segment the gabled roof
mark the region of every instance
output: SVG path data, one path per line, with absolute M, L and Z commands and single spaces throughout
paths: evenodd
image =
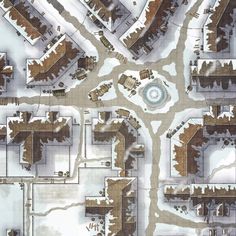
M 121 36 L 120 40 L 124 43 L 127 48 L 129 48 L 147 31 L 150 26 L 150 25 L 154 19 L 155 16 L 158 12 L 162 3 L 163 3 L 163 0 L 156 0 L 152 1 L 148 0 L 145 5 L 140 15 L 138 20 Z
M 37 59 L 27 59 L 27 84 L 40 85 L 51 85 L 55 83 L 67 70 L 70 66 L 74 64 L 77 60 L 79 58 L 85 53 L 67 34 L 63 34 L 58 40 L 41 58 Z
M 164 190 L 164 194 L 165 196 L 168 200 L 173 199 L 171 200 L 178 199 L 186 200 L 191 199 L 193 202 L 193 206 L 198 206 L 199 204 L 206 203 L 210 203 L 213 199 L 215 202 L 215 204 L 227 203 L 228 204 L 236 204 L 236 198 L 235 200 L 236 192 L 236 185 L 234 184 L 191 184 L 187 185 L 166 185 Z
M 107 142 L 112 140 L 112 150 L 113 148 L 112 157 L 112 168 L 120 171 L 120 176 L 126 176 L 126 172 L 130 166 L 130 169 L 132 165 L 131 163 L 134 159 L 132 154 L 144 154 L 144 146 L 137 144 L 137 139 L 135 135 L 131 131 L 132 128 L 135 129 L 129 122 L 124 119 L 111 119 L 104 122 L 99 122 L 95 124 L 93 129 L 94 137 L 95 141 L 103 142 Z
M 48 112 L 46 117 L 33 117 L 32 113 L 26 112 L 21 112 L 19 117 L 8 117 L 7 130 L 7 144 L 17 144 L 23 146 L 23 161 L 31 165 L 41 160 L 43 155 L 42 149 L 45 144 L 52 142 L 70 144 L 71 128 L 71 117 L 58 117 L 58 112 Z
M 202 155 L 198 149 L 204 145 L 208 140 L 208 139 L 204 137 L 203 132 L 203 123 L 202 119 L 191 118 L 182 127 L 175 132 L 171 138 L 171 165 L 172 167 L 171 172 L 171 176 L 177 176 L 175 177 L 186 176 L 189 174 L 196 174 L 202 169 L 198 165 L 198 158 Z
M 167 17 L 169 12 L 174 8 L 176 0 L 171 0 L 167 1 L 163 0 L 152 0 L 154 1 L 148 0 L 138 20 L 119 38 L 125 46 L 133 52 L 137 54 L 138 50 L 144 46 L 147 42 L 158 39 L 157 34 L 161 32 L 166 26 L 165 18 Z
M 136 178 L 130 178 L 109 177 L 105 179 L 105 197 L 86 197 L 86 203 L 85 201 L 86 209 L 86 214 L 92 214 L 105 215 L 105 236 L 122 235 L 135 235 L 136 228 L 135 209 L 136 208 L 131 205 L 135 205 L 136 191 L 137 187 L 136 182 Z
M 233 21 L 233 19 L 230 15 L 233 13 L 233 9 L 236 8 L 236 2 L 233 0 L 217 0 L 213 8 L 213 11 L 209 16 L 205 24 L 204 31 L 204 47 L 205 51 L 213 52 L 217 52 L 223 50 L 228 47 L 228 43 L 225 37 L 225 34 L 223 30 L 222 30 L 226 25 L 230 25 Z
M 212 112 L 205 114 L 203 118 L 204 118 L 204 121 L 205 135 L 211 136 L 213 137 L 218 136 L 222 136 L 222 137 L 226 136 L 235 137 L 236 135 L 236 107 L 234 106 L 232 106 L 230 111 L 226 112 L 222 111 L 218 113 L 220 114 L 215 114 Z
M 224 90 L 228 90 L 230 84 L 235 85 L 236 85 L 236 60 L 234 59 L 200 59 L 197 61 L 197 65 L 191 66 L 191 78 L 193 82 L 197 82 L 197 84 L 198 88 L 203 89 L 209 89 L 206 91 L 210 91 L 216 87 Z M 230 90 L 235 89 L 231 85 Z
M 8 65 L 7 64 L 7 58 L 6 53 L 0 53 L 0 91 L 5 91 L 6 89 L 6 81 L 7 79 L 11 79 L 13 74 L 13 67 Z
M 119 1 L 121 0 L 113 0 L 109 1 L 105 0 L 80 0 L 83 5 L 102 23 L 105 27 L 111 31 L 115 30 L 130 14 L 130 11 Z
M 3 0 L 3 1 L 2 5 L 1 5 L 5 12 L 4 17 L 13 27 L 27 39 L 27 41 L 33 45 L 45 34 L 48 29 L 49 24 L 46 21 L 33 7 L 33 6 L 26 1 L 27 2 L 16 1 L 16 3 L 14 4 L 7 0 Z

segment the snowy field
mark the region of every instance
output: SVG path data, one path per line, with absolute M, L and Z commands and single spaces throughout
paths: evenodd
M 0 234 L 1 236 L 5 236 L 6 234 L 6 230 L 9 229 L 15 229 L 20 230 L 21 234 L 23 231 L 23 189 L 22 191 L 19 185 L 20 184 L 11 185 L 1 184 L 0 187 L 0 211 L 2 215 L 1 219 L 0 220 Z
M 205 150 L 204 155 L 204 172 L 205 179 L 209 179 L 210 184 L 211 183 L 236 183 L 236 158 L 235 147 L 233 146 L 225 146 L 222 140 L 215 145 L 211 145 Z
M 103 169 L 96 169 L 96 175 L 94 175 L 94 169 L 80 169 L 80 184 L 46 184 L 48 185 L 38 184 L 34 184 L 34 195 L 33 199 L 34 205 L 34 213 L 44 213 L 53 208 L 61 208 L 56 210 L 53 210 L 45 216 L 34 216 L 34 232 L 36 236 L 53 235 L 63 235 L 77 236 L 79 234 L 86 236 L 96 235 L 97 232 L 92 230 L 88 231 L 86 227 L 89 227 L 89 223 L 99 223 L 99 221 L 92 222 L 90 217 L 85 217 L 85 211 L 84 204 L 86 196 L 100 196 L 100 192 L 104 187 L 104 176 L 116 176 L 116 172 L 111 172 L 111 170 Z M 101 230 L 103 225 L 99 224 L 99 230 Z M 65 206 L 65 210 L 61 209 Z
M 46 159 L 44 164 L 42 165 L 37 165 L 38 171 L 38 175 L 41 176 L 52 176 L 56 177 L 58 172 L 61 171 L 64 173 L 70 170 L 70 164 L 69 166 L 70 160 L 70 150 L 69 146 L 62 146 L 64 145 L 58 146 L 51 146 L 47 145 L 46 147 L 45 145 L 45 155 Z
M 176 66 L 174 62 L 171 63 L 171 64 L 163 66 L 163 70 L 167 71 L 171 76 L 176 76 L 177 74 L 176 70 Z
M 151 121 L 152 128 L 154 133 L 157 133 L 159 128 L 160 127 L 162 122 L 160 121 Z
M 6 146 L 4 145 L 0 145 L 0 176 L 6 176 Z
M 185 227 L 181 227 L 173 224 L 173 225 L 159 223 L 157 224 L 156 225 L 156 229 L 154 233 L 155 236 L 167 236 L 171 235 L 182 236 L 199 236 L 199 233 L 197 229 Z

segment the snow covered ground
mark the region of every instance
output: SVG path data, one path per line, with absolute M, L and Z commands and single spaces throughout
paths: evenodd
M 167 236 L 171 235 L 182 236 L 180 235 L 189 236 L 199 236 L 198 230 L 193 228 L 183 227 L 178 226 L 173 224 L 172 225 L 159 223 L 157 224 L 156 225 L 156 229 L 154 233 L 155 236 Z
M 62 172 L 65 173 L 68 171 L 70 171 L 70 164 L 69 166 L 70 160 L 70 147 L 61 145 L 62 146 L 45 146 L 45 153 L 46 159 L 44 164 L 43 165 L 39 165 L 37 166 L 38 170 L 38 175 L 41 176 L 54 176 L 56 177 L 58 172 L 60 171 L 64 171 Z
M 205 150 L 204 155 L 204 172 L 205 179 L 209 179 L 210 184 L 211 183 L 236 183 L 236 158 L 235 147 L 233 146 L 226 146 L 224 145 L 222 140 L 215 145 L 211 145 Z
M 108 58 L 104 60 L 104 63 L 100 69 L 98 73 L 98 77 L 99 77 L 110 74 L 112 72 L 113 68 L 114 68 L 119 65 L 120 65 L 120 61 L 118 59 L 114 58 Z
M 99 232 L 92 230 L 88 231 L 89 225 L 91 223 L 98 223 L 101 231 L 103 224 L 100 224 L 100 220 L 92 221 L 90 217 L 85 217 L 85 207 L 84 209 L 85 196 L 100 196 L 100 192 L 104 187 L 104 176 L 116 176 L 116 172 L 112 172 L 108 169 L 96 169 L 96 175 L 94 175 L 94 169 L 85 168 L 87 169 L 80 169 L 80 184 L 46 184 L 48 185 L 38 184 L 34 184 L 34 195 L 33 199 L 34 205 L 34 213 L 43 213 L 54 208 L 61 208 L 66 207 L 66 209 L 53 210 L 45 216 L 34 216 L 34 234 L 38 236 L 51 235 L 49 236 L 64 235 L 77 236 L 78 233 L 84 236 L 96 235 Z
M 212 183 L 225 183 L 229 184 L 236 183 L 236 168 L 234 163 L 234 166 L 229 168 L 227 167 L 224 168 L 218 171 L 213 176 L 210 180 L 209 182 Z
M 1 156 L 0 161 L 0 176 L 6 176 L 6 146 L 4 145 L 0 145 L 0 158 Z
M 163 66 L 163 70 L 167 71 L 171 76 L 176 76 L 177 74 L 176 70 L 176 66 L 174 62 L 171 63 L 171 64 Z
M 22 191 L 19 185 L 20 184 L 1 184 L 0 187 L 0 211 L 2 215 L 0 222 L 0 235 L 5 236 L 6 234 L 6 230 L 9 229 L 16 229 L 20 230 L 21 234 L 23 233 L 23 189 Z
M 111 163 L 112 152 L 111 148 L 111 144 L 96 144 L 92 143 L 92 127 L 90 124 L 86 124 L 84 127 L 85 133 L 84 138 L 85 140 L 84 144 L 84 148 L 83 155 L 88 161 L 86 161 L 80 165 L 82 167 L 86 165 L 86 167 L 101 168 L 109 168 L 111 167 L 106 167 L 105 164 L 106 161 L 110 161 Z
M 157 133 L 158 130 L 161 125 L 162 122 L 160 121 L 153 121 L 151 122 L 152 128 L 154 133 Z

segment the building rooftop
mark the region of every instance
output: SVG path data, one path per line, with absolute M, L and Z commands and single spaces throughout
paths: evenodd
M 217 0 L 213 8 L 213 11 L 209 16 L 206 22 L 204 29 L 204 37 L 205 39 L 204 44 L 205 51 L 216 52 L 218 52 L 225 49 L 229 46 L 228 37 L 223 29 L 227 26 L 225 25 L 230 25 L 233 23 L 233 19 L 231 15 L 233 13 L 233 9 L 236 8 L 236 2 L 233 0 Z
M 94 140 L 98 142 L 108 142 L 112 140 L 113 149 L 112 156 L 112 168 L 120 171 L 120 176 L 126 176 L 128 170 L 133 169 L 133 163 L 135 160 L 135 158 L 140 156 L 143 157 L 145 152 L 143 144 L 137 144 L 137 138 L 133 132 L 130 130 L 134 128 L 130 123 L 124 119 L 109 119 L 101 123 L 100 121 L 94 124 L 93 132 L 94 136 Z
M 4 11 L 5 11 L 4 16 L 5 19 L 20 33 L 27 39 L 27 41 L 33 45 L 51 28 L 51 26 L 40 14 L 31 4 L 26 1 L 23 2 L 18 0 L 17 1 L 3 0 L 1 5 Z
M 45 117 L 33 117 L 31 112 L 21 112 L 18 117 L 7 117 L 7 145 L 22 145 L 23 149 L 22 160 L 27 164 L 31 165 L 41 160 L 43 156 L 43 147 L 48 144 L 53 143 L 53 145 L 59 144 L 63 144 L 70 145 L 71 131 L 71 122 L 72 122 L 70 117 L 59 117 L 57 112 L 48 112 Z
M 6 82 L 8 79 L 12 79 L 13 77 L 13 66 L 8 65 L 7 61 L 7 57 L 6 53 L 0 53 L 0 91 L 5 91 L 6 89 Z
M 110 177 L 106 177 L 105 180 L 105 196 L 99 197 L 86 197 L 85 205 L 86 207 L 86 216 L 93 215 L 105 215 L 105 236 L 120 235 L 128 235 L 132 236 L 136 235 L 136 219 L 137 215 L 136 208 L 136 199 L 137 187 L 136 178 L 128 178 Z
M 139 50 L 143 47 L 143 45 L 149 42 L 158 38 L 158 33 L 166 31 L 167 23 L 166 18 L 169 14 L 169 13 L 174 11 L 176 4 L 175 0 L 168 1 L 160 0 L 155 0 L 153 1 L 147 1 L 146 5 L 140 15 L 139 19 L 120 37 L 120 39 L 126 47 L 136 54 L 139 54 Z
M 213 89 L 216 85 L 221 87 L 224 91 L 228 89 L 230 84 L 235 85 L 236 85 L 236 60 L 234 59 L 199 59 L 196 66 L 192 66 L 191 69 L 192 82 L 197 82 L 201 88 L 208 88 Z
M 235 197 L 236 193 L 236 185 L 234 184 L 192 184 L 188 185 L 182 186 L 173 185 L 169 185 L 165 186 L 164 193 L 166 199 L 171 200 L 176 200 L 178 199 L 187 200 L 191 199 L 193 202 L 193 206 L 196 206 L 203 203 L 209 204 L 213 199 L 218 206 L 216 207 L 219 207 L 222 203 L 226 203 L 230 205 L 235 205 L 236 203 Z
M 236 135 L 236 108 L 235 106 L 231 107 L 231 111 L 225 112 L 221 109 L 218 114 L 214 112 L 215 106 L 214 106 L 210 108 L 212 109 L 212 111 L 207 113 L 203 116 L 204 121 L 205 135 L 206 136 L 217 137 L 215 136 L 227 137 L 225 136 L 231 137 L 235 137 Z
M 102 23 L 105 27 L 111 31 L 115 30 L 130 14 L 130 11 L 118 0 L 80 0 L 83 5 Z
M 54 45 L 50 47 L 48 51 L 39 59 L 27 59 L 27 84 L 38 85 L 51 85 L 55 83 L 59 78 L 61 76 L 65 73 L 67 69 L 71 66 L 82 56 L 83 56 L 84 52 L 67 34 L 63 34 L 57 41 Z
M 199 158 L 201 154 L 197 147 L 199 147 L 203 146 L 203 144 L 207 142 L 207 137 L 206 139 L 203 135 L 203 125 L 199 122 L 200 123 L 191 122 L 187 122 L 183 127 L 176 135 L 172 137 L 172 151 L 171 155 L 173 155 L 173 157 L 172 158 L 174 162 L 172 162 L 174 168 L 180 176 L 186 176 L 189 174 L 196 174 L 198 173 L 200 168 L 198 164 L 198 158 Z

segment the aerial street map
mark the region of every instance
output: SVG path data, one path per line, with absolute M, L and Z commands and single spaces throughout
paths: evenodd
M 0 0 L 0 232 L 0 236 L 236 236 L 236 0 Z

